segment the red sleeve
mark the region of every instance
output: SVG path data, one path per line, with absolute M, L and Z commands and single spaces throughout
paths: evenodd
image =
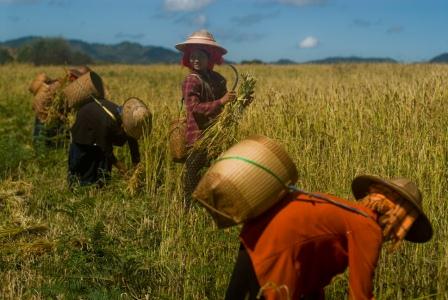
M 375 269 L 377 264 L 382 243 L 382 233 L 380 228 L 377 223 L 370 219 L 364 221 L 362 225 L 358 221 L 355 229 L 347 233 L 348 237 L 349 267 L 349 299 L 373 299 L 373 281 Z M 359 216 L 357 218 L 363 218 L 365 217 Z
M 213 99 L 202 99 L 205 101 L 201 101 L 201 92 L 203 87 L 200 79 L 195 76 L 189 75 L 185 80 L 182 87 L 183 96 L 186 106 L 187 110 L 191 111 L 195 114 L 202 115 L 207 118 L 212 118 L 219 114 L 221 110 L 223 104 L 223 100 L 221 99 L 210 101 Z

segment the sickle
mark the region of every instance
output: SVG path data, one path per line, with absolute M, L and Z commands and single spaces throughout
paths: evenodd
M 239 78 L 237 69 L 231 64 L 229 63 L 226 64 L 234 71 L 235 75 L 235 81 L 232 87 L 231 91 L 235 91 L 236 85 L 237 87 L 238 80 Z

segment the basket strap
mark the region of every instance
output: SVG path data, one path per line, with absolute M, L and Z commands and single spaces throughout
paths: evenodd
M 238 156 L 229 156 L 227 157 L 222 157 L 215 160 L 215 162 L 232 159 L 235 160 L 239 160 L 253 165 L 261 169 L 266 172 L 272 176 L 283 186 L 288 189 L 289 189 L 288 185 L 285 183 L 283 181 L 280 177 L 267 167 L 252 160 L 248 159 L 244 157 Z
M 331 199 L 322 195 L 317 194 L 304 191 L 300 189 L 294 185 L 289 185 L 283 182 L 283 180 L 274 172 L 267 167 L 252 160 L 239 156 L 230 156 L 226 157 L 222 157 L 215 160 L 215 162 L 231 159 L 238 160 L 248 163 L 257 167 L 261 169 L 272 176 L 284 187 L 291 192 L 297 192 L 313 197 L 323 200 L 341 208 L 354 212 L 368 218 L 371 218 L 368 214 L 358 209 Z
M 101 103 L 98 99 L 93 96 L 92 97 L 97 104 L 112 118 L 116 123 L 117 121 L 117 120 L 114 114 Z

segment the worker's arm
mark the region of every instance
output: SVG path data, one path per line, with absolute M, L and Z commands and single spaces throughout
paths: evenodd
M 377 264 L 382 243 L 382 234 L 381 229 L 377 223 L 362 216 L 358 216 L 359 224 L 354 225 L 353 230 L 347 231 L 349 258 L 349 299 L 354 299 L 358 300 L 365 299 L 374 299 L 373 292 L 373 282 L 375 269 Z

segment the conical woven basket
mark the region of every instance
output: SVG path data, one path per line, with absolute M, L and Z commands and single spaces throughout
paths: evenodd
M 50 78 L 44 73 L 38 73 L 35 78 L 30 85 L 28 89 L 33 95 L 37 95 L 36 94 L 43 83 L 50 81 Z
M 223 228 L 245 222 L 263 213 L 280 200 L 287 192 L 286 186 L 296 182 L 298 176 L 296 167 L 285 150 L 273 140 L 263 136 L 252 136 L 235 145 L 221 155 L 204 175 L 193 193 L 193 197 L 207 208 L 219 228 Z
M 169 147 L 171 156 L 173 161 L 181 163 L 185 162 L 187 154 L 186 141 L 186 117 L 180 117 L 173 120 L 170 124 L 169 143 Z
M 61 83 L 59 81 L 55 81 L 50 84 L 42 83 L 34 98 L 32 105 L 33 109 L 35 112 L 38 119 L 42 122 L 46 122 L 48 115 L 48 110 L 52 103 L 52 101 L 57 91 L 61 87 Z
M 88 72 L 75 80 L 65 87 L 63 91 L 64 96 L 66 103 L 69 108 L 79 108 L 84 104 L 92 100 L 92 96 L 99 98 L 104 98 L 104 92 L 103 83 L 100 76 L 94 72 Z
M 152 115 L 150 111 L 146 105 L 139 99 L 135 97 L 130 97 L 132 98 L 127 99 L 123 105 L 123 115 L 122 117 L 123 127 L 127 135 L 131 136 L 135 139 L 139 139 L 145 130 L 145 134 L 150 134 L 152 127 Z

